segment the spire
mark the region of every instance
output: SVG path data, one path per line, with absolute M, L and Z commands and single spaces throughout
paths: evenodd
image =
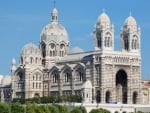
M 55 0 L 53 2 L 54 7 L 55 9 L 56 1 Z

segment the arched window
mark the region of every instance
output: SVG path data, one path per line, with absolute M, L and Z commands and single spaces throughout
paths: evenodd
M 135 35 L 134 34 L 131 45 L 133 47 L 131 48 L 135 50 L 139 48 L 138 39 L 139 38 Z
M 53 83 L 58 83 L 59 76 L 57 76 L 59 75 L 55 73 L 54 75 L 53 73 Z
M 55 44 L 51 43 L 49 49 L 50 47 L 50 57 L 52 57 L 56 56 L 56 48 Z
M 60 57 L 63 57 L 65 54 L 65 46 L 66 45 L 62 44 L 60 46 Z
M 105 37 L 105 39 L 104 46 L 107 47 L 107 37 Z
M 136 91 L 134 92 L 133 93 L 132 99 L 134 100 L 132 100 L 134 105 L 135 104 L 137 103 L 137 99 L 138 93 Z
M 106 100 L 105 98 L 106 103 L 109 103 L 111 100 L 111 95 L 110 91 L 107 91 L 105 96 Z
M 124 43 L 124 49 L 127 50 L 129 49 L 129 44 L 128 37 L 124 37 L 123 39 Z
M 70 82 L 71 81 L 71 77 L 70 73 L 66 72 L 64 76 L 65 76 L 65 82 Z
M 134 39 L 132 39 L 132 43 L 131 46 L 132 44 L 132 49 L 134 49 Z
M 38 80 L 38 74 L 36 74 L 36 80 Z
M 34 81 L 33 83 L 33 90 L 34 88 Z
M 23 57 L 21 55 L 21 64 L 23 64 Z
M 137 40 L 135 38 L 134 47 L 135 51 L 137 48 Z
M 104 46 L 110 48 L 108 47 L 112 47 L 112 40 L 111 36 L 112 38 L 111 33 L 107 32 L 105 37 Z
M 32 57 L 30 57 L 30 63 L 33 64 L 33 62 L 34 62 Z
M 79 72 L 80 80 L 81 81 L 83 81 L 83 72 Z
M 36 56 L 35 63 L 38 64 L 38 58 Z
M 41 49 L 42 47 L 42 55 L 45 59 L 46 53 L 46 48 L 44 43 L 43 42 Z
M 99 44 L 97 44 L 100 49 L 101 47 L 101 38 L 97 38 L 97 43 Z
M 108 37 L 107 43 L 107 47 L 110 47 L 110 37 Z

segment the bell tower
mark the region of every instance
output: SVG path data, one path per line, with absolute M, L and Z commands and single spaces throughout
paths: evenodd
M 140 53 L 140 33 L 141 35 L 140 29 L 137 24 L 135 19 L 133 19 L 135 18 L 131 16 L 131 13 L 130 15 L 125 21 L 123 28 L 121 32 L 121 37 L 122 51 L 132 52 L 139 53 Z
M 94 47 L 96 48 L 94 48 L 95 50 L 110 51 L 114 50 L 114 26 L 112 25 L 111 24 L 109 17 L 104 11 L 98 18 L 97 22 L 94 29 L 94 40 L 95 40 L 94 44 L 95 42 Z

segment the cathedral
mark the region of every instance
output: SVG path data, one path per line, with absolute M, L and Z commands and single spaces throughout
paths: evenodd
M 103 103 L 109 103 L 114 102 L 126 104 L 139 104 L 141 101 L 141 60 L 140 33 L 140 29 L 134 17 L 130 15 L 130 16 L 126 18 L 120 33 L 121 47 L 121 51 L 114 51 L 114 27 L 108 15 L 104 12 L 98 16 L 98 18 L 94 26 L 93 32 L 94 44 L 94 50 L 89 52 L 78 51 L 76 52 L 69 52 L 69 37 L 67 31 L 64 26 L 61 25 L 58 20 L 58 10 L 54 7 L 51 13 L 51 21 L 43 29 L 40 35 L 40 42 L 38 46 L 32 43 L 29 43 L 24 46 L 20 54 L 19 64 L 17 67 L 15 59 L 12 60 L 11 74 L 11 78 L 12 98 L 21 98 L 25 99 L 34 97 L 71 95 L 81 95 L 83 98 L 83 102 L 88 103 L 96 102 Z

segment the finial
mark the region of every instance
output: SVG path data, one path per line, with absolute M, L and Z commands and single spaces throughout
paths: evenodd
M 12 65 L 16 65 L 16 61 L 14 57 L 12 60 Z
M 55 0 L 53 1 L 54 7 L 55 9 L 56 1 Z
M 105 13 L 105 9 L 101 10 L 104 12 L 102 13 Z

